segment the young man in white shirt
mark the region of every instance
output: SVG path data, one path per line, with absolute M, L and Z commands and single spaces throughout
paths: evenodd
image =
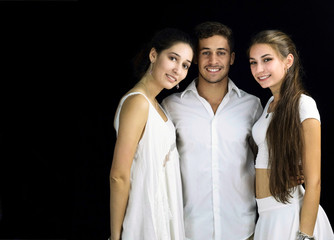
M 234 63 L 235 58 L 233 36 L 232 31 L 225 25 L 215 22 L 205 22 L 195 27 L 195 32 L 198 39 L 197 54 L 197 60 L 199 75 L 182 93 L 176 93 L 164 99 L 162 105 L 167 111 L 176 128 L 183 187 L 184 212 L 186 237 L 192 240 L 240 240 L 251 239 L 254 231 L 256 218 L 256 204 L 254 192 L 254 180 L 255 176 L 254 161 L 254 156 L 251 146 L 251 128 L 263 111 L 260 99 L 239 89 L 228 76 L 230 66 Z

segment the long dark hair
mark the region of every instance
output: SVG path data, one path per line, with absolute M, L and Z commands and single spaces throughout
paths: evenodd
M 280 90 L 280 98 L 275 108 L 272 119 L 269 125 L 266 136 L 268 145 L 269 153 L 270 181 L 269 185 L 271 194 L 280 202 L 287 203 L 291 194 L 295 181 L 294 177 L 300 176 L 300 164 L 302 164 L 303 142 L 303 135 L 299 112 L 299 102 L 301 94 L 306 93 L 302 84 L 301 76 L 302 72 L 300 60 L 294 43 L 288 35 L 278 30 L 267 30 L 259 33 L 253 37 L 250 46 L 259 43 L 268 44 L 275 50 L 282 59 L 286 58 L 291 53 L 294 57 L 294 61 L 292 65 L 288 70 L 283 80 Z

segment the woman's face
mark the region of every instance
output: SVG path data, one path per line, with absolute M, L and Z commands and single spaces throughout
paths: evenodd
M 289 66 L 288 62 L 288 58 L 283 60 L 279 57 L 275 50 L 268 44 L 256 44 L 251 47 L 249 56 L 250 66 L 251 71 L 254 78 L 259 83 L 262 88 L 270 88 L 272 92 L 277 92 L 280 88 L 284 77 L 286 73 Z
M 151 50 L 150 55 L 151 62 L 153 63 L 152 76 L 158 81 L 162 88 L 170 89 L 179 83 L 185 78 L 187 74 L 193 58 L 193 50 L 188 44 L 184 43 L 176 43 L 171 47 L 162 51 L 158 55 L 154 48 Z

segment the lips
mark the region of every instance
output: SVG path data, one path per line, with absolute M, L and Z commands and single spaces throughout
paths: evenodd
M 177 81 L 177 77 L 176 79 L 174 76 L 167 74 L 166 75 L 167 77 L 170 82 L 173 83 Z
M 208 72 L 213 73 L 219 72 L 222 68 L 220 67 L 207 67 L 205 68 Z
M 270 75 L 265 75 L 259 76 L 256 78 L 260 81 L 263 81 L 268 79 L 271 75 L 269 74 Z

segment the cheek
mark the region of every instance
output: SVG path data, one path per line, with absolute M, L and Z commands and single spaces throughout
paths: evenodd
M 255 75 L 256 71 L 255 73 L 256 70 L 254 66 L 252 66 L 250 67 L 251 73 L 255 79 Z
M 188 71 L 184 70 L 183 69 L 181 76 L 180 77 L 180 81 L 184 80 L 186 78 Z
M 276 78 L 279 80 L 283 79 L 283 78 L 285 74 L 284 70 L 284 66 L 278 65 L 276 66 L 272 66 L 272 71 L 274 75 L 275 73 Z
M 170 63 L 171 62 L 166 59 L 158 59 L 160 60 L 156 61 L 156 64 L 157 68 L 161 69 L 165 69 L 169 67 Z
M 199 58 L 198 56 L 197 63 L 199 65 L 203 65 L 205 61 L 205 57 L 204 56 L 200 56 Z

